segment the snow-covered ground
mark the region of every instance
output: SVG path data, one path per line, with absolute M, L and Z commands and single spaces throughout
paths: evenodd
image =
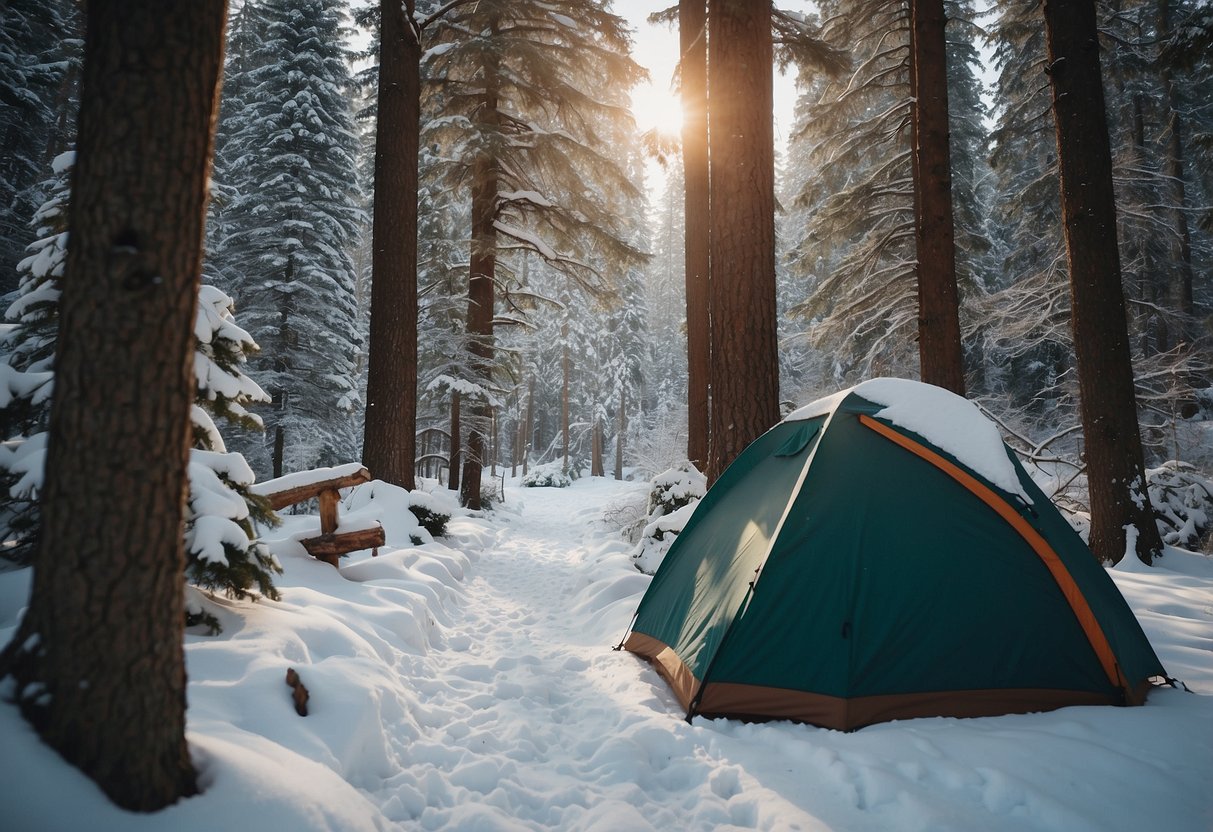
M 627 545 L 601 521 L 605 508 L 629 497 L 643 500 L 644 485 L 582 479 L 569 488 L 506 489 L 506 504 L 486 518 L 453 519 L 449 538 L 415 548 L 388 529 L 390 545 L 408 547 L 344 561 L 340 573 L 304 555 L 290 536 L 313 519 L 290 518 L 276 551 L 284 566 L 281 603 L 223 604 L 221 636 L 188 635 L 189 734 L 205 793 L 154 815 L 138 816 L 113 808 L 87 780 L 40 744 L 10 704 L 0 705 L 0 829 L 7 830 L 341 830 L 719 830 L 1055 830 L 1067 832 L 1160 828 L 1175 832 L 1210 832 L 1213 817 L 1213 559 L 1171 549 L 1156 569 L 1127 565 L 1113 573 L 1170 672 L 1194 691 L 1158 689 L 1144 708 L 1072 707 L 1051 713 L 965 720 L 923 719 L 878 725 L 847 734 L 800 725 L 682 719 L 672 694 L 653 670 L 628 653 L 614 651 L 649 580 L 633 568 Z M 0 643 L 8 640 L 29 586 L 26 574 L 1 573 Z M 308 717 L 295 715 L 284 676 L 295 667 L 311 694 Z

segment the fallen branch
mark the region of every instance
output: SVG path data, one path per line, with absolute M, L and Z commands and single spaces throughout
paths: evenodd
M 302 683 L 298 673 L 294 668 L 289 668 L 286 674 L 286 684 L 292 688 L 292 696 L 297 714 L 301 716 L 308 716 L 307 703 L 310 697 L 307 689 Z

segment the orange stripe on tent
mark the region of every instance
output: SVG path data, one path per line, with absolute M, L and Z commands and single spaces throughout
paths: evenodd
M 984 502 L 1010 524 L 1029 545 L 1048 569 L 1070 606 L 1112 685 L 1123 690 L 1127 696 L 1133 696 L 1121 674 L 1110 644 L 1088 603 L 1063 562 L 1046 540 L 1009 504 L 991 489 L 973 476 L 937 453 L 871 417 L 862 414 L 858 416 L 862 424 L 933 465 L 951 477 Z

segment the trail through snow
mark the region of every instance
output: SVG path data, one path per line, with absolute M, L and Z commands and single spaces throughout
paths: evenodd
M 616 568 L 625 551 L 622 543 L 603 543 L 601 496 L 590 498 L 584 488 L 522 490 L 524 507 L 481 554 L 465 584 L 465 596 L 448 629 L 447 651 L 435 651 L 420 660 L 413 677 L 424 705 L 417 715 L 420 736 L 402 739 L 401 757 L 417 761 L 385 783 L 383 809 L 390 818 L 436 829 L 582 829 L 623 830 L 753 827 L 759 818 L 758 795 L 739 799 L 743 774 L 739 767 L 724 765 L 703 749 L 687 758 L 682 747 L 689 727 L 679 719 L 673 700 L 659 701 L 655 675 L 629 654 L 611 650 L 627 622 L 618 615 L 595 615 L 620 604 L 632 605 L 648 579 L 638 574 L 621 583 Z M 587 562 L 597 557 L 613 561 L 615 578 L 598 587 L 587 579 Z

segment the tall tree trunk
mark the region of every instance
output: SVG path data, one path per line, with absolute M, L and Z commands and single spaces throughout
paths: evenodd
M 603 457 L 604 455 L 604 440 L 602 423 L 600 418 L 595 418 L 592 433 L 592 449 L 591 476 L 604 478 L 605 474 Z
M 545 442 L 548 412 L 543 410 L 537 414 L 536 423 L 535 441 L 533 447 L 541 450 L 541 454 L 537 457 L 536 462 L 541 463 L 546 459 L 548 448 Z
M 561 328 L 561 335 L 563 344 L 561 364 L 562 368 L 561 413 L 562 448 L 562 472 L 567 474 L 569 470 L 570 439 L 570 366 L 568 344 L 569 327 L 566 319 Z
M 708 286 L 709 272 L 709 207 L 707 99 L 706 72 L 707 51 L 706 0 L 680 0 L 678 8 L 681 55 L 680 70 L 683 114 L 682 150 L 685 190 L 685 243 L 684 247 L 688 376 L 688 459 L 701 469 L 705 469 L 708 457 L 709 421 L 710 328 Z
M 380 61 L 377 107 L 374 214 L 373 218 L 371 311 L 364 440 L 362 461 L 375 477 L 410 490 L 415 487 L 417 350 L 417 193 L 420 92 L 419 76 L 420 42 L 413 21 L 414 0 L 381 0 Z
M 467 326 L 471 369 L 478 382 L 487 390 L 491 382 L 493 351 L 493 316 L 495 296 L 496 232 L 494 225 L 497 211 L 498 181 L 497 159 L 482 153 L 472 165 L 472 240 L 468 297 Z M 487 398 L 479 396 L 473 406 L 474 417 L 469 426 L 468 449 L 460 491 L 462 505 L 477 511 L 481 506 L 480 494 L 486 443 L 484 433 L 487 416 Z M 486 89 L 478 116 L 481 126 L 490 130 L 500 123 L 496 86 L 496 69 L 489 60 L 485 67 Z
M 750 442 L 779 421 L 774 246 L 774 163 L 772 109 L 772 41 L 770 0 L 709 0 L 709 94 L 710 246 L 711 390 L 710 442 L 707 478 L 712 483 Z
M 522 417 L 522 410 L 521 393 L 515 388 L 515 425 L 511 445 L 511 452 L 510 456 L 511 466 L 510 478 L 517 477 L 517 470 L 520 460 L 520 451 L 523 441 L 524 421 Z
M 534 442 L 534 411 L 535 379 L 533 373 L 529 380 L 528 397 L 525 414 L 525 439 L 521 450 L 522 456 L 522 473 L 525 478 L 529 469 L 529 455 Z
M 491 448 L 489 456 L 490 462 L 490 473 L 492 477 L 496 478 L 496 469 L 499 452 L 499 426 L 497 412 L 496 408 L 490 408 L 491 442 Z
M 1101 560 L 1119 562 L 1131 543 L 1142 562 L 1150 563 L 1163 547 L 1147 496 L 1118 250 L 1111 159 L 1100 67 L 1094 0 L 1045 0 L 1044 6 L 1061 184 L 1061 198 L 1071 284 L 1073 337 L 1077 360 L 1091 510 L 1090 548 Z M 1136 541 L 1128 540 L 1127 527 L 1135 528 Z
M 197 791 L 185 737 L 186 682 L 183 643 L 183 533 L 193 380 L 194 322 L 226 9 L 223 0 L 90 0 L 66 272 L 59 310 L 61 322 L 42 502 L 42 527 L 28 612 L 0 661 L 0 675 L 13 674 L 17 702 L 48 745 L 92 778 L 117 805 L 136 811 L 154 811 Z
M 448 463 L 448 489 L 459 492 L 462 458 L 462 436 L 461 397 L 459 391 L 453 391 L 451 401 L 450 448 Z
M 626 413 L 627 391 L 626 385 L 621 385 L 619 411 L 614 478 L 621 481 L 623 477 L 624 444 L 627 425 Z
M 272 467 L 272 478 L 278 478 L 284 475 L 284 466 L 285 432 L 283 428 L 280 424 L 274 427 L 274 438 L 271 463 Z
M 913 152 L 919 312 L 918 335 L 922 381 L 965 395 L 965 387 L 956 271 L 949 130 L 944 1 L 940 0 L 911 0 Z

